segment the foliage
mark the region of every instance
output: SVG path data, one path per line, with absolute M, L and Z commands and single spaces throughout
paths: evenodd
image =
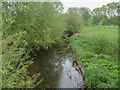
M 72 33 L 81 32 L 81 35 L 75 35 L 67 39 L 71 43 L 69 43 L 73 50 L 73 51 L 77 53 L 73 56 L 75 60 L 80 59 L 84 64 L 86 72 L 85 74 L 87 81 L 84 83 L 89 87 L 117 87 L 117 80 L 118 74 L 117 76 L 118 69 L 117 71 L 118 66 L 116 65 L 117 59 L 117 54 L 118 47 L 116 47 L 118 43 L 117 40 L 117 32 L 118 34 L 117 28 L 88 27 L 85 31 L 83 31 L 84 21 L 86 25 L 94 25 L 98 24 L 103 25 L 117 25 L 118 21 L 117 20 L 118 18 L 117 13 L 118 11 L 116 7 L 118 7 L 118 3 L 113 2 L 106 5 L 104 5 L 100 8 L 96 8 L 91 12 L 88 8 L 82 7 L 84 8 L 70 8 L 67 13 L 63 14 L 63 6 L 61 2 L 41 2 L 37 3 L 27 2 L 2 2 L 2 31 L 1 29 L 2 35 L 2 53 L 0 53 L 2 56 L 2 79 L 3 77 L 2 84 L 3 88 L 33 88 L 40 84 L 42 80 L 40 80 L 36 85 L 36 81 L 40 74 L 41 73 L 37 73 L 32 76 L 30 74 L 27 70 L 28 66 L 33 63 L 30 58 L 30 54 L 36 50 L 43 49 L 47 49 L 51 46 L 55 44 L 60 44 L 63 42 L 63 38 L 64 34 L 68 34 Z M 103 70 L 99 69 L 103 67 Z
M 93 16 L 89 18 L 88 21 L 88 26 L 93 26 L 93 18 L 94 20 Z
M 84 82 L 85 86 L 86 86 L 89 88 L 93 87 L 94 88 L 118 88 L 118 63 L 117 65 L 118 57 L 118 38 L 118 32 L 117 28 L 111 28 L 93 27 L 86 27 L 84 31 L 83 30 L 79 36 L 79 34 L 68 38 L 69 44 L 74 52 L 77 54 L 73 55 L 73 59 L 80 60 L 85 68 L 85 76 L 86 80 Z
M 68 11 L 69 13 L 72 9 L 72 11 L 77 12 L 80 16 L 81 14 L 81 16 L 83 19 L 85 23 L 85 25 L 88 25 L 88 19 L 92 16 L 90 15 L 91 13 L 90 9 L 85 7 L 78 8 L 72 7 L 74 8 L 69 8 Z
M 84 22 L 81 16 L 76 12 L 71 10 L 72 11 L 67 11 L 69 12 L 65 14 L 65 21 L 67 26 L 67 30 L 66 33 L 74 33 L 79 32 L 83 29 L 84 23 Z
M 102 25 L 118 25 L 118 20 L 113 19 L 116 18 L 118 18 L 118 4 L 119 6 L 118 2 L 111 2 L 113 3 L 109 3 L 106 5 L 101 6 L 103 7 L 93 9 L 92 14 L 93 18 L 94 17 L 93 21 L 93 25 L 101 24 Z
M 16 44 L 21 41 L 19 41 L 20 37 L 17 39 L 13 38 L 16 36 L 19 36 L 17 35 L 12 36 L 14 35 L 10 36 L 7 38 L 2 40 L 2 87 L 5 88 L 22 88 L 24 87 L 29 88 L 33 88 L 37 85 L 33 84 L 37 81 L 36 80 L 40 74 L 39 73 L 30 77 L 28 71 L 27 73 L 27 68 L 31 63 L 32 65 L 32 61 L 24 61 L 29 58 L 29 57 L 28 53 L 25 52 L 25 48 L 19 47 L 18 49 L 19 44 Z M 10 43 L 12 40 L 13 44 L 14 45 L 10 45 L 9 41 Z M 27 54 L 23 57 L 21 56 L 26 53 Z M 39 84 L 41 81 L 38 83 Z
M 65 26 L 64 21 L 61 15 L 61 12 L 63 8 L 62 6 L 64 6 L 59 2 L 54 2 L 56 3 L 50 2 L 31 3 L 25 2 L 12 2 L 14 3 L 8 2 L 3 2 L 2 5 L 3 10 L 2 13 L 3 20 L 2 21 L 2 68 L 2 77 L 3 75 L 2 86 L 4 88 L 33 88 L 37 86 L 42 80 L 41 80 L 36 84 L 35 84 L 37 79 L 40 75 L 41 74 L 37 73 L 32 76 L 28 75 L 31 74 L 27 71 L 27 67 L 33 62 L 30 59 L 30 54 L 31 52 L 34 53 L 34 50 L 38 50 L 42 48 L 47 49 L 53 44 L 57 44 L 62 42 L 62 37 L 66 29 Z
M 72 11 L 76 12 L 80 15 L 81 15 L 84 21 L 86 26 L 89 25 L 118 25 L 119 24 L 118 20 L 119 14 L 118 16 L 119 11 L 118 6 L 119 8 L 119 3 L 117 2 L 111 2 L 113 3 L 108 3 L 108 4 L 101 6 L 103 7 L 96 8 L 91 11 L 89 8 L 85 7 L 75 8 L 77 7 L 70 8 L 69 7 L 68 12 Z

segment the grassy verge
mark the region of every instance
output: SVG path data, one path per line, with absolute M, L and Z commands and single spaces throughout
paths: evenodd
M 73 36 L 68 38 L 68 41 L 70 46 L 75 53 L 75 55 L 73 55 L 73 60 L 80 60 L 82 63 L 85 69 L 85 79 L 84 83 L 86 87 L 91 88 L 91 87 L 98 88 L 118 88 L 118 28 L 116 27 L 105 28 L 101 27 L 86 27 L 84 31 L 81 32 L 81 34 L 73 35 Z

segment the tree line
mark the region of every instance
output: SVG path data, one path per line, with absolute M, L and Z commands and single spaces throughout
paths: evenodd
M 101 7 L 96 8 L 91 11 L 90 9 L 86 7 L 77 8 L 73 7 L 75 8 L 69 8 L 69 12 L 71 10 L 80 14 L 84 20 L 86 25 L 118 25 L 119 24 L 118 19 L 119 15 L 118 17 L 119 11 L 118 7 L 119 9 L 119 3 L 117 2 L 111 2 L 113 3 L 109 3 L 105 5 L 104 5 Z

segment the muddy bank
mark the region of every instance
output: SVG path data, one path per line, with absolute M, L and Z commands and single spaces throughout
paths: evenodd
M 81 61 L 79 60 L 77 60 L 73 62 L 73 66 L 74 66 L 76 70 L 82 74 L 83 80 L 85 80 L 84 73 L 84 68 Z M 66 48 L 69 53 L 76 54 L 69 45 L 69 43 L 67 47 L 68 48 Z

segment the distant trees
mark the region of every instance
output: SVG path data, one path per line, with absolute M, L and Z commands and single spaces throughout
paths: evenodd
M 93 19 L 93 25 L 98 25 L 96 24 L 105 25 L 118 25 L 118 19 L 117 21 L 118 15 L 118 4 L 119 6 L 118 2 L 111 2 L 113 3 L 109 3 L 106 5 L 101 6 L 103 7 L 93 9 L 92 13 Z
M 109 3 L 106 5 L 101 6 L 103 7 L 93 9 L 92 12 L 89 8 L 83 7 L 79 8 L 73 7 L 74 8 L 69 8 L 68 11 L 73 10 L 74 10 L 74 11 L 79 13 L 79 15 L 81 15 L 85 23 L 85 25 L 118 25 L 119 21 L 118 23 L 118 9 L 119 3 L 117 2 L 111 2 L 113 3 Z
M 85 25 L 89 24 L 88 23 L 88 19 L 92 16 L 90 15 L 91 13 L 90 9 L 85 7 L 80 7 L 82 8 L 70 8 L 69 7 L 68 12 L 72 10 L 72 11 L 77 12 L 80 16 L 81 14 L 81 16 L 84 21 Z
M 67 13 L 65 15 L 65 20 L 67 28 L 67 29 L 66 33 L 71 34 L 73 34 L 77 32 L 80 32 L 80 29 L 81 31 L 84 25 L 84 22 L 81 16 L 82 15 L 78 15 L 80 14 L 74 9 L 68 9 Z

